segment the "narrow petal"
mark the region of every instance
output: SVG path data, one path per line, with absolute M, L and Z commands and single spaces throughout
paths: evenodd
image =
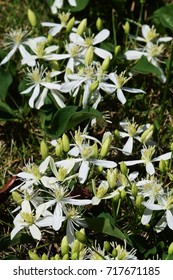
M 129 60 L 136 60 L 141 58 L 144 53 L 139 51 L 131 50 L 127 51 L 126 50 L 125 54 L 124 54 L 126 59 Z
M 153 162 L 149 162 L 147 163 L 146 164 L 146 170 L 148 174 L 153 175 L 155 173 L 155 169 L 152 163 Z
M 169 228 L 173 230 L 173 217 L 172 212 L 168 209 L 166 212 L 166 218 L 168 225 Z
M 88 175 L 89 169 L 89 162 L 87 161 L 83 161 L 79 169 L 79 181 L 82 185 L 86 180 Z
M 148 224 L 150 222 L 152 215 L 153 210 L 146 208 L 144 211 L 144 212 L 141 219 L 141 223 L 144 225 Z
M 122 90 L 121 89 L 117 89 L 117 97 L 119 101 L 123 104 L 127 103 L 126 102 L 126 99 L 124 95 Z
M 12 56 L 13 56 L 16 51 L 18 47 L 16 44 L 13 48 L 1 62 L 0 65 L 2 65 L 9 61 Z
M 33 238 L 39 240 L 41 240 L 41 232 L 38 227 L 34 224 L 30 226 L 29 225 L 29 229 Z
M 29 104 L 32 109 L 34 106 L 35 99 L 37 98 L 40 92 L 40 86 L 41 85 L 37 84 L 34 89 L 33 93 L 30 99 L 29 100 Z
M 146 39 L 148 35 L 148 34 L 150 31 L 151 30 L 149 26 L 145 24 L 143 25 L 142 26 L 141 31 L 144 38 Z
M 133 137 L 130 136 L 124 146 L 122 150 L 123 153 L 131 155 L 130 154 L 132 153 L 133 147 Z
M 166 160 L 171 159 L 172 153 L 173 152 L 169 152 L 167 153 L 166 153 L 162 155 L 157 157 L 152 160 L 153 162 L 162 160 Z
M 59 230 L 62 224 L 62 207 L 60 203 L 58 201 L 57 203 L 54 211 L 53 222 L 53 229 L 57 231 L 58 230 Z
M 102 42 L 109 37 L 110 33 L 111 32 L 107 29 L 104 29 L 102 30 L 95 36 L 93 45 L 95 45 L 101 42 Z
M 104 59 L 106 59 L 109 55 L 110 59 L 112 59 L 112 55 L 109 51 L 96 47 L 94 47 L 94 53 L 100 57 Z
M 113 161 L 102 160 L 94 159 L 90 158 L 89 161 L 91 163 L 95 164 L 95 165 L 107 168 L 115 168 L 117 165 L 117 163 Z
M 166 218 L 166 216 L 165 213 L 156 225 L 155 228 L 157 233 L 162 232 L 160 231 L 164 230 L 167 225 Z

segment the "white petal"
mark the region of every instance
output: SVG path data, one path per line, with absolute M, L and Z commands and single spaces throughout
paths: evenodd
M 60 108 L 64 108 L 66 106 L 64 102 L 63 101 L 64 97 L 59 93 L 52 90 L 51 93 L 56 102 L 59 106 Z
M 43 174 L 44 174 L 47 168 L 50 161 L 50 156 L 49 156 L 40 164 L 39 169 L 40 173 Z
M 127 103 L 126 102 L 126 99 L 124 95 L 122 90 L 121 89 L 117 89 L 117 97 L 119 101 L 123 104 Z
M 146 93 L 146 92 L 140 89 L 133 88 L 123 87 L 122 89 L 128 92 L 135 93 Z
M 148 174 L 153 175 L 155 173 L 155 169 L 152 163 L 153 162 L 147 162 L 146 165 L 146 170 Z
M 38 99 L 35 104 L 35 108 L 39 110 L 44 104 L 45 99 L 47 95 L 48 89 L 46 88 L 44 88 Z
M 144 211 L 144 212 L 141 219 L 141 223 L 144 225 L 148 224 L 150 222 L 152 215 L 153 210 L 148 209 L 147 207 Z
M 166 218 L 168 225 L 169 228 L 173 230 L 173 217 L 172 212 L 168 209 L 166 212 Z
M 35 99 L 37 98 L 40 92 L 40 86 L 38 83 L 35 87 L 31 97 L 29 100 L 29 104 L 32 109 L 34 106 Z
M 79 35 L 75 33 L 71 33 L 69 36 L 71 42 L 72 42 L 78 45 L 84 46 L 85 43 L 83 38 Z
M 123 153 L 131 155 L 130 154 L 132 153 L 133 147 L 133 137 L 130 136 L 124 146 L 122 150 Z
M 92 205 L 98 205 L 100 203 L 101 199 L 95 196 L 92 198 Z
M 19 226 L 19 225 L 15 227 L 14 226 L 13 231 L 12 229 L 10 236 L 12 240 L 16 234 L 22 229 L 25 227 L 23 226 Z
M 31 208 L 30 204 L 28 200 L 24 200 L 22 203 L 21 208 L 22 206 L 22 212 L 29 213 L 31 213 Z
M 155 228 L 157 233 L 162 232 L 160 231 L 164 230 L 167 225 L 166 218 L 166 216 L 165 213 L 156 225 Z
M 91 163 L 95 164 L 95 165 L 107 168 L 115 168 L 117 166 L 116 162 L 112 161 L 102 160 L 94 159 L 90 158 L 89 161 Z
M 57 231 L 58 230 L 59 230 L 62 224 L 62 207 L 60 203 L 58 201 L 57 203 L 54 211 L 53 222 L 53 229 Z
M 142 25 L 142 29 L 141 30 L 142 34 L 145 39 L 147 38 L 149 32 L 150 32 L 151 29 L 148 25 L 144 24 L 146 25 Z
M 25 90 L 19 93 L 22 94 L 26 94 L 30 92 L 31 92 L 31 91 L 35 86 L 35 84 L 31 86 Z
M 38 227 L 34 224 L 30 226 L 29 225 L 29 229 L 33 238 L 39 240 L 41 240 L 41 232 Z
M 141 58 L 144 53 L 139 51 L 131 50 L 127 51 L 126 50 L 125 54 L 124 54 L 126 59 L 129 60 L 136 60 Z
M 124 163 L 128 166 L 132 166 L 137 164 L 144 163 L 144 160 L 134 160 L 130 161 L 124 161 Z
M 163 207 L 157 204 L 152 203 L 147 201 L 148 202 L 143 202 L 142 204 L 147 208 L 151 210 L 162 210 L 163 208 Z
M 110 33 L 111 32 L 107 29 L 104 29 L 102 30 L 95 36 L 93 45 L 97 44 L 103 41 L 107 38 L 109 37 Z
M 168 42 L 172 40 L 173 38 L 171 37 L 162 37 L 158 39 L 157 42 L 157 43 L 164 42 Z
M 18 47 L 16 44 L 13 48 L 1 62 L 0 65 L 2 65 L 9 61 L 10 59 L 16 51 Z
M 104 59 L 106 59 L 109 55 L 110 59 L 112 59 L 112 55 L 109 51 L 96 47 L 94 47 L 94 53 L 100 57 Z
M 54 51 L 58 50 L 59 47 L 54 45 L 50 46 L 46 48 L 45 49 L 45 53 L 48 54 Z
M 169 152 L 167 153 L 166 153 L 158 157 L 157 157 L 152 160 L 153 162 L 162 160 L 166 160 L 171 159 L 172 153 L 173 152 Z
M 79 172 L 79 181 L 82 185 L 86 180 L 88 175 L 89 169 L 89 162 L 87 161 L 83 161 L 80 167 Z
M 76 146 L 72 148 L 68 153 L 68 155 L 75 157 L 77 157 L 78 156 L 80 152 L 78 147 Z

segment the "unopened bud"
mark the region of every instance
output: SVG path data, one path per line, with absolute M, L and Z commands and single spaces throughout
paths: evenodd
M 63 150 L 64 152 L 68 152 L 70 148 L 70 145 L 68 136 L 64 133 L 63 132 L 62 139 L 62 144 Z
M 53 60 L 51 61 L 50 62 L 50 63 L 52 71 L 58 71 L 60 67 L 58 61 Z
M 103 26 L 103 22 L 101 18 L 99 17 L 98 16 L 96 23 L 96 27 L 98 31 L 101 31 Z
M 66 26 L 66 30 L 69 34 L 70 33 L 74 25 L 75 19 L 75 17 L 72 17 L 68 22 Z
M 63 260 L 69 260 L 69 254 L 65 254 L 62 259 Z
M 43 139 L 40 144 L 40 153 L 42 157 L 42 159 L 45 159 L 48 155 L 49 152 L 48 147 L 45 141 Z
M 125 163 L 123 162 L 124 161 L 120 162 L 120 169 L 123 175 L 127 175 L 128 173 L 128 169 Z
M 173 255 L 173 242 L 169 245 L 168 249 L 168 253 L 169 255 Z
M 173 152 L 173 143 L 171 143 L 171 147 L 170 147 L 172 154 Z
M 110 56 L 107 56 L 103 61 L 101 67 L 103 72 L 107 71 L 108 67 L 109 69 L 110 61 Z
M 100 153 L 100 157 L 103 158 L 108 154 L 110 147 L 112 139 L 111 135 L 110 134 L 106 134 L 106 137 L 104 137 L 102 147 Z
M 126 197 L 126 190 L 124 188 L 122 191 L 121 189 L 120 195 L 122 200 L 124 200 Z
M 106 241 L 104 241 L 103 247 L 108 253 L 110 251 L 111 247 L 110 242 Z
M 62 141 L 63 140 L 59 139 L 57 144 L 56 145 L 55 149 L 55 153 L 57 157 L 61 157 L 63 153 L 63 150 Z
M 61 259 L 59 254 L 57 254 L 54 256 L 54 260 L 60 260 Z
M 166 169 L 166 165 L 164 160 L 162 158 L 159 163 L 159 168 L 161 172 L 161 173 L 165 173 Z
M 28 18 L 30 23 L 32 27 L 35 27 L 37 24 L 37 19 L 35 13 L 30 9 L 28 9 Z
M 117 169 L 108 169 L 107 172 L 107 181 L 109 185 L 110 188 L 114 188 L 116 183 L 117 175 Z
M 61 242 L 61 252 L 62 256 L 63 256 L 69 253 L 69 247 L 68 243 L 67 236 L 64 236 Z
M 151 139 L 153 134 L 154 126 L 152 125 L 150 125 L 150 127 L 142 133 L 141 138 L 141 142 L 144 143 L 145 143 Z
M 21 196 L 17 191 L 13 191 L 12 193 L 12 197 L 15 202 L 19 205 L 21 205 L 22 201 L 22 197 Z
M 34 252 L 29 250 L 29 252 L 28 253 L 31 260 L 40 260 L 42 259 L 38 256 L 39 255 Z
M 138 195 L 136 198 L 136 203 L 135 201 L 136 205 L 136 208 L 140 209 L 138 208 L 140 208 L 143 201 L 143 196 L 142 195 Z
M 114 203 L 115 201 L 115 203 L 119 201 L 120 197 L 120 192 L 118 190 L 117 193 L 113 198 L 114 199 L 112 199 Z
M 89 88 L 90 92 L 91 93 L 95 92 L 99 85 L 99 81 L 97 81 L 99 80 L 95 81 L 92 83 L 91 84 Z
M 80 249 L 80 244 L 82 244 L 78 241 L 80 240 L 75 239 L 73 242 L 71 250 L 71 254 L 75 253 L 79 253 Z
M 90 65 L 92 63 L 94 54 L 94 50 L 93 46 L 89 46 L 89 47 L 86 52 L 85 55 L 84 61 L 85 65 Z
M 48 44 L 52 44 L 54 39 L 53 40 L 53 36 L 50 34 L 49 33 L 47 37 L 48 43 Z
M 126 35 L 128 35 L 130 31 L 130 25 L 128 21 L 126 21 L 126 22 L 123 26 L 123 28 L 125 32 Z
M 112 257 L 116 258 L 118 253 L 116 248 L 115 247 L 112 251 Z
M 48 260 L 48 258 L 46 254 L 44 252 L 41 258 L 41 260 Z
M 75 238 L 76 236 L 77 240 L 83 244 L 87 244 L 87 239 L 85 234 L 79 231 L 76 231 L 75 234 Z
M 76 251 L 75 253 L 71 254 L 71 260 L 77 260 L 79 255 Z
M 83 35 L 82 34 L 85 30 L 87 26 L 87 19 L 86 18 L 82 20 L 79 25 L 77 29 L 77 32 L 75 32 L 79 35 Z
M 98 156 L 98 146 L 96 142 L 92 145 L 91 149 L 92 147 L 92 153 L 91 157 L 93 158 L 97 158 Z
M 121 46 L 119 45 L 117 45 L 114 50 L 115 57 L 116 56 L 118 56 L 121 51 Z
M 135 183 L 132 183 L 131 190 L 133 196 L 136 197 L 138 192 L 138 189 Z
M 118 130 L 116 129 L 114 132 L 114 138 L 116 142 L 119 142 L 120 138 L 120 134 Z

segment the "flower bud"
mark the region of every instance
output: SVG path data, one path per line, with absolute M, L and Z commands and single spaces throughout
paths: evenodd
M 85 65 L 90 65 L 92 63 L 94 54 L 94 50 L 93 46 L 89 46 L 89 47 L 86 52 L 85 55 L 84 61 Z
M 51 61 L 50 62 L 50 66 L 51 64 L 52 71 L 58 71 L 60 67 L 59 68 L 59 64 L 58 61 L 53 60 Z
M 171 147 L 170 147 L 172 154 L 173 152 L 173 143 L 171 143 Z
M 127 20 L 124 26 L 123 24 L 123 28 L 124 30 L 126 35 L 128 35 L 130 31 L 130 25 L 128 21 Z
M 166 165 L 164 160 L 162 158 L 159 163 L 159 168 L 161 172 L 161 173 L 165 173 L 166 169 Z
M 40 260 L 42 259 L 38 256 L 39 255 L 34 252 L 29 250 L 28 253 L 31 260 Z
M 101 18 L 99 17 L 98 16 L 96 23 L 96 27 L 98 31 L 101 31 L 103 27 L 103 22 Z
M 118 56 L 121 51 L 121 46 L 119 45 L 117 45 L 114 50 L 115 57 L 116 56 Z
M 66 30 L 69 34 L 70 33 L 74 25 L 75 19 L 75 17 L 72 17 L 68 22 L 66 26 Z
M 63 260 L 69 260 L 69 254 L 65 254 L 62 259 Z
M 126 190 L 124 189 L 122 189 L 120 193 L 121 198 L 123 201 L 126 197 Z
M 96 142 L 92 145 L 91 149 L 92 147 L 92 153 L 91 157 L 93 158 L 97 158 L 98 156 L 98 146 Z
M 36 27 L 37 23 L 37 19 L 35 13 L 30 9 L 28 9 L 28 18 L 30 23 L 32 27 Z
M 140 208 L 143 201 L 143 196 L 142 195 L 138 195 L 136 198 L 136 203 L 135 201 L 136 207 L 137 208 L 139 209 Z
M 115 203 L 119 201 L 120 197 L 120 192 L 118 190 L 117 193 L 113 198 L 114 199 L 112 199 L 114 203 L 115 201 Z
M 107 56 L 103 61 L 101 67 L 103 72 L 107 71 L 108 67 L 109 69 L 110 61 L 110 56 Z
M 63 153 L 63 149 L 62 140 L 63 139 L 59 138 L 55 148 L 55 153 L 57 157 L 61 157 Z
M 131 190 L 133 196 L 136 197 L 138 192 L 138 189 L 135 183 L 132 183 Z
M 78 255 L 80 255 L 76 252 L 72 254 L 71 255 L 71 260 L 77 260 L 78 259 Z
M 40 144 L 40 153 L 42 157 L 42 159 L 45 159 L 48 155 L 49 152 L 48 147 L 45 141 L 43 139 Z
M 41 260 L 48 260 L 48 258 L 46 254 L 44 252 L 41 258 Z
M 87 26 L 87 19 L 86 18 L 82 20 L 79 25 L 77 29 L 77 32 L 75 32 L 79 35 L 83 35 L 82 34 L 85 30 Z
M 119 142 L 120 138 L 120 134 L 118 130 L 116 129 L 114 132 L 114 138 L 116 142 Z
M 68 243 L 67 236 L 64 236 L 61 242 L 61 252 L 62 256 L 63 256 L 69 253 L 69 247 Z
M 62 139 L 62 144 L 63 150 L 64 152 L 68 152 L 70 148 L 70 145 L 68 136 L 64 133 L 63 132 Z
M 90 93 L 96 92 L 94 91 L 98 88 L 99 84 L 99 81 L 97 80 L 98 81 L 93 81 L 95 82 L 91 83 L 90 88 L 89 87 Z
M 73 242 L 71 250 L 71 254 L 75 253 L 79 253 L 80 249 L 80 244 L 82 244 L 78 241 L 80 240 L 75 239 Z
M 47 37 L 48 43 L 49 44 L 51 45 L 53 43 L 53 39 L 54 40 L 52 35 L 50 34 L 49 33 Z
M 13 191 L 12 193 L 12 197 L 15 202 L 19 205 L 21 205 L 22 201 L 22 197 L 21 196 L 17 191 Z
M 111 247 L 109 242 L 108 241 L 104 241 L 103 246 L 103 247 L 108 253 L 110 251 Z
M 107 172 L 107 181 L 109 185 L 110 188 L 114 188 L 116 183 L 117 175 L 117 169 L 108 169 Z
M 61 259 L 59 254 L 57 254 L 54 256 L 54 260 L 60 260 Z
M 116 258 L 118 253 L 116 248 L 115 247 L 112 251 L 112 257 Z
M 168 253 L 169 255 L 173 255 L 173 242 L 169 245 L 168 249 Z
M 108 154 L 110 147 L 112 139 L 111 135 L 109 134 L 107 134 L 103 142 L 102 147 L 100 153 L 100 157 L 103 158 Z
M 151 139 L 153 134 L 154 126 L 152 125 L 150 125 L 150 127 L 142 133 L 141 138 L 141 142 L 144 143 L 145 143 Z
M 120 169 L 123 175 L 127 175 L 128 173 L 128 169 L 125 163 L 123 162 L 124 161 L 120 162 Z
M 87 243 L 87 239 L 85 234 L 79 231 L 76 231 L 75 234 L 75 238 L 76 236 L 77 240 L 83 244 L 86 244 Z

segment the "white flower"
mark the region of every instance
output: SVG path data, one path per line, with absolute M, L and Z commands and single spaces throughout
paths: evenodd
M 63 4 L 64 0 L 54 0 L 53 5 L 52 3 L 51 10 L 53 14 L 56 14 L 57 13 L 57 9 L 61 9 L 62 8 L 64 3 Z M 77 6 L 76 0 L 68 0 L 69 4 L 69 5 L 73 6 Z
M 93 185 L 93 191 L 95 195 L 92 199 L 92 205 L 97 205 L 102 201 L 100 200 L 104 200 L 112 198 L 116 195 L 119 194 L 119 191 L 117 190 L 110 192 L 109 191 L 109 186 L 107 181 L 103 180 L 100 184 L 98 188 L 96 190 L 95 185 L 95 183 L 91 184 Z
M 44 204 L 46 209 L 53 206 L 54 205 L 55 207 L 53 213 L 53 215 L 52 226 L 55 231 L 59 230 L 64 220 L 63 213 L 65 211 L 67 203 L 68 204 L 81 206 L 82 205 L 87 205 L 91 204 L 91 200 L 87 199 L 76 199 L 72 197 L 70 197 L 67 188 L 65 188 L 59 184 L 58 183 L 55 177 L 55 180 L 52 178 L 47 177 L 43 177 L 41 181 L 42 181 L 43 185 L 50 190 L 50 194 L 53 198 Z
M 140 126 L 135 123 L 134 121 L 131 122 L 127 120 L 126 121 L 120 122 L 120 126 L 127 132 L 119 132 L 121 138 L 125 138 L 128 137 L 128 139 L 125 144 L 122 150 L 123 153 L 126 154 L 131 154 L 133 149 L 133 143 L 134 139 L 141 141 L 141 137 L 140 139 L 139 134 L 140 134 L 146 130 L 150 125 L 148 124 Z
M 157 232 L 160 232 L 168 225 L 169 228 L 173 230 L 173 198 L 172 193 L 168 193 L 167 195 L 158 197 L 157 202 L 158 200 L 158 204 L 155 204 L 151 202 L 143 202 L 143 205 L 148 209 L 152 211 L 155 210 L 165 210 L 165 213 L 156 225 L 155 228 Z M 148 221 L 147 216 L 145 221 L 145 215 L 147 214 L 143 214 L 144 216 L 143 220 L 145 225 L 146 219 L 148 223 Z
M 23 58 L 27 53 L 27 52 L 24 46 L 25 45 L 27 45 L 26 37 L 28 36 L 28 32 L 29 31 L 20 29 L 16 30 L 11 29 L 9 32 L 10 33 L 5 34 L 4 37 L 5 38 L 7 42 L 3 42 L 5 43 L 3 44 L 6 48 L 10 48 L 11 49 L 10 51 L 1 62 L 0 65 L 6 64 L 18 49 Z
M 14 228 L 11 232 L 11 239 L 13 239 L 16 234 L 21 230 L 24 228 L 28 228 L 33 238 L 39 240 L 41 239 L 41 232 L 39 228 L 40 227 L 50 226 L 52 222 L 52 217 L 51 213 L 47 211 L 45 213 L 45 207 L 42 203 L 41 205 L 37 207 L 35 215 L 31 208 L 29 201 L 26 200 L 22 202 L 22 208 L 20 212 L 14 219 L 14 223 L 15 227 Z M 43 215 L 43 217 L 40 216 Z
M 27 71 L 28 69 L 27 77 L 29 81 L 29 83 L 27 83 L 32 85 L 27 88 L 27 89 L 19 93 L 22 94 L 27 94 L 31 92 L 32 92 L 32 94 L 29 100 L 29 104 L 32 109 L 34 106 L 38 109 L 40 109 L 44 104 L 45 99 L 49 90 L 58 105 L 62 108 L 65 107 L 64 100 L 64 98 L 59 92 L 61 86 L 57 82 L 51 81 L 51 77 L 52 78 L 62 73 L 59 71 L 50 72 L 46 73 L 46 69 L 43 68 L 43 65 L 41 66 L 38 64 L 30 70 L 28 67 Z
M 104 59 L 108 57 L 109 56 L 111 60 L 112 58 L 112 54 L 109 52 L 103 49 L 99 48 L 94 45 L 96 45 L 102 42 L 109 37 L 110 33 L 111 32 L 107 29 L 102 29 L 94 38 L 94 35 L 93 35 L 90 37 L 83 38 L 83 37 L 75 33 L 71 33 L 69 36 L 71 42 L 82 47 L 83 47 L 84 52 L 84 56 L 89 47 L 92 46 L 94 47 L 94 53 L 98 56 Z
M 145 93 L 143 90 L 139 89 L 132 88 L 126 87 L 124 87 L 124 84 L 132 77 L 125 77 L 125 71 L 124 71 L 119 75 L 118 76 L 116 72 L 112 73 L 109 74 L 109 78 L 114 84 L 115 85 L 107 83 L 102 83 L 102 89 L 108 93 L 112 93 L 111 94 L 116 91 L 117 93 L 117 97 L 119 101 L 123 104 L 127 103 L 126 102 L 126 99 L 124 95 L 123 91 L 133 93 Z
M 147 148 L 143 148 L 141 151 L 142 155 L 142 159 L 140 160 L 124 161 L 124 163 L 128 166 L 136 165 L 137 164 L 144 163 L 146 166 L 146 170 L 149 175 L 153 175 L 155 173 L 155 169 L 153 163 L 154 162 L 160 161 L 161 159 L 163 160 L 167 160 L 171 158 L 172 154 L 171 152 L 166 153 L 162 155 L 152 159 L 152 157 L 155 151 L 155 147 L 154 146 L 150 146 Z

